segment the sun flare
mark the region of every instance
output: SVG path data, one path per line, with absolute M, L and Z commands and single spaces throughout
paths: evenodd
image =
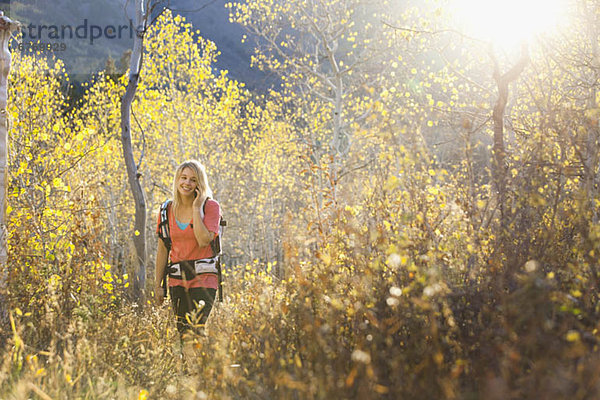
M 497 45 L 505 47 L 514 46 L 520 42 L 530 40 L 537 35 L 551 32 L 566 20 L 567 9 L 566 0 L 506 0 L 502 1 L 482 0 L 453 0 L 453 12 L 455 21 L 463 31 L 469 35 L 483 40 L 490 41 Z

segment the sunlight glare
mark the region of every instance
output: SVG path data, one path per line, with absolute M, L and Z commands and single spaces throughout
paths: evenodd
M 506 0 L 502 1 L 482 0 L 452 0 L 454 18 L 461 29 L 470 36 L 487 41 L 503 47 L 512 47 L 523 41 L 528 41 L 538 34 L 548 33 L 556 29 L 563 19 L 566 13 L 566 0 Z

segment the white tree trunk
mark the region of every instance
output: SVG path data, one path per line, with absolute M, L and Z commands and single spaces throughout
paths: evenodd
M 0 318 L 4 321 L 6 316 L 5 303 L 4 298 L 7 281 L 7 272 L 6 268 L 8 255 L 7 250 L 6 194 L 7 190 L 8 174 L 8 127 L 7 108 L 8 86 L 8 75 L 10 71 L 11 63 L 11 56 L 8 45 L 11 34 L 21 25 L 11 20 L 0 11 L 0 39 L 1 43 L 0 52 L 0 185 L 2 185 L 0 192 L 0 302 Z
M 127 170 L 128 178 L 135 204 L 135 230 L 133 238 L 136 252 L 136 272 L 134 280 L 134 290 L 138 300 L 143 300 L 146 281 L 146 266 L 147 262 L 146 243 L 146 205 L 144 192 L 139 179 L 141 175 L 138 171 L 133 154 L 131 134 L 131 124 L 130 120 L 132 103 L 137 89 L 143 50 L 143 40 L 146 28 L 147 14 L 145 8 L 144 0 L 135 0 L 136 16 L 135 22 L 136 32 L 130 62 L 129 79 L 125 94 L 122 99 L 121 110 L 121 139 L 124 158 Z

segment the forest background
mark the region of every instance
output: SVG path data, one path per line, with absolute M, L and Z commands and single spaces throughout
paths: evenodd
M 598 342 L 599 290 L 599 116 L 598 100 L 600 1 L 569 1 L 569 26 L 553 35 L 540 35 L 526 47 L 503 50 L 457 30 L 449 21 L 450 4 L 439 1 L 395 4 L 382 0 L 257 0 L 228 4 L 231 19 L 249 30 L 247 40 L 257 39 L 252 65 L 279 77 L 282 83 L 261 94 L 213 67 L 219 50 L 181 17 L 165 11 L 146 32 L 143 67 L 133 107 L 132 138 L 147 206 L 147 231 L 133 231 L 134 206 L 123 161 L 120 138 L 120 104 L 128 79 L 110 68 L 85 85 L 83 94 L 74 99 L 62 62 L 15 51 L 9 85 L 10 148 L 8 194 L 9 262 L 6 268 L 7 322 L 1 330 L 0 398 L 188 398 L 190 390 L 199 398 L 266 399 L 400 398 L 421 399 L 594 398 L 600 396 Z M 148 289 L 142 303 L 130 284 L 137 265 L 133 237 L 146 235 L 149 279 L 151 283 L 158 205 L 170 196 L 173 169 L 187 157 L 201 160 L 228 222 L 224 239 L 225 301 L 215 306 L 205 336 L 196 341 L 198 375 L 188 376 L 183 369 L 177 335 L 169 308 L 153 306 Z

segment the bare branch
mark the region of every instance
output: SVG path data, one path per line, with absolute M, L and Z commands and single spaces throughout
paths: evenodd
M 405 27 L 401 27 L 393 25 L 391 23 L 381 20 L 381 23 L 395 30 L 400 31 L 408 32 L 417 34 L 438 35 L 447 33 L 451 33 L 459 36 L 462 38 L 486 45 L 487 42 L 480 39 L 475 38 L 465 34 L 457 30 L 451 29 L 445 29 L 430 31 L 432 30 L 423 30 Z

